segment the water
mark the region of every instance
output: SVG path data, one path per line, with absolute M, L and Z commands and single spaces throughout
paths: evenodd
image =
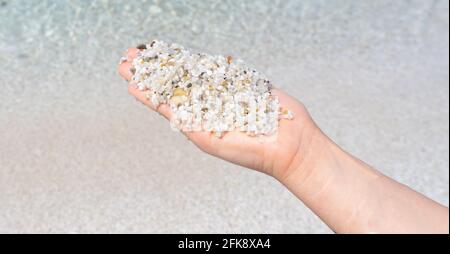
M 125 48 L 153 38 L 176 42 L 201 51 L 238 56 L 271 78 L 276 84 L 304 102 L 322 129 L 346 149 L 388 175 L 447 205 L 449 193 L 449 97 L 449 10 L 447 1 L 184 1 L 24 1 L 0 0 L 0 171 L 0 232 L 235 232 L 260 233 L 329 232 L 325 225 L 280 185 L 269 178 L 204 155 L 180 135 L 171 131 L 166 122 L 137 103 L 126 94 L 126 85 L 116 73 L 117 62 Z

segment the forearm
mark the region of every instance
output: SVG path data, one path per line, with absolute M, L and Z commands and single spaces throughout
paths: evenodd
M 402 233 L 448 233 L 449 219 L 448 209 L 405 186 L 383 175 L 369 166 L 346 153 L 318 130 L 308 141 L 306 155 L 302 155 L 302 150 L 300 148 L 298 158 L 293 160 L 293 169 L 281 182 L 285 185 L 331 228 L 337 233 Z

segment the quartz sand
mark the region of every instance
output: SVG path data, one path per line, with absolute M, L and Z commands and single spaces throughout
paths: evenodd
M 162 103 L 169 104 L 172 111 L 171 124 L 173 128 L 185 131 L 199 131 L 204 130 L 213 132 L 220 137 L 225 131 L 241 131 L 251 135 L 270 135 L 276 132 L 279 119 L 283 118 L 292 119 L 292 114 L 289 110 L 281 108 L 277 97 L 271 94 L 272 83 L 267 78 L 257 71 L 249 67 L 241 60 L 235 59 L 231 56 L 217 56 L 192 52 L 177 44 L 154 40 L 147 44 L 141 44 L 137 46 L 139 50 L 132 62 L 131 72 L 133 73 L 132 82 L 141 90 L 146 91 L 146 96 L 155 107 Z

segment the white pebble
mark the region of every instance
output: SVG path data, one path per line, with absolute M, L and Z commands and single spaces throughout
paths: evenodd
M 251 136 L 266 135 L 271 135 L 278 129 L 278 119 L 293 119 L 292 112 L 284 108 L 282 112 L 277 97 L 270 94 L 271 82 L 258 72 L 246 66 L 242 60 L 235 60 L 231 57 L 217 56 L 193 53 L 176 44 L 171 44 L 155 40 L 139 50 L 137 56 L 132 62 L 134 74 L 132 79 L 139 89 L 146 91 L 146 97 L 156 106 L 160 104 L 169 104 L 172 112 L 171 126 L 177 130 L 194 131 L 212 131 L 220 138 L 225 132 L 236 130 L 244 132 Z

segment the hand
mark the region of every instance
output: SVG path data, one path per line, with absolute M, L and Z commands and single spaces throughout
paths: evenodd
M 278 89 L 274 88 L 272 92 L 279 100 L 282 107 L 290 110 L 294 114 L 294 119 L 290 120 L 283 119 L 279 121 L 279 128 L 277 133 L 272 136 L 251 137 L 242 132 L 234 131 L 226 133 L 223 137 L 219 138 L 213 134 L 205 131 L 197 132 L 183 132 L 198 148 L 207 153 L 239 165 L 253 169 L 265 173 L 274 177 L 281 181 L 289 175 L 292 170 L 298 170 L 309 150 L 308 145 L 314 139 L 323 135 L 314 123 L 302 103 Z M 145 96 L 144 92 L 139 90 L 134 85 L 129 85 L 128 91 L 140 101 L 153 110 L 157 111 L 167 119 L 171 117 L 170 107 L 165 104 L 159 105 L 156 109 L 152 104 Z M 132 76 L 130 69 L 132 60 L 136 55 L 138 49 L 134 48 L 130 48 L 127 52 L 128 61 L 122 63 L 119 67 L 119 72 L 128 82 Z
M 448 208 L 439 204 L 387 177 L 344 151 L 323 134 L 313 121 L 304 106 L 298 101 L 278 89 L 272 89 L 272 94 L 278 96 L 281 106 L 293 112 L 294 120 L 280 120 L 277 134 L 271 136 L 251 137 L 236 131 L 226 133 L 221 139 L 206 131 L 184 133 L 195 145 L 205 152 L 233 163 L 260 171 L 275 177 L 300 199 L 317 215 L 336 232 L 348 233 L 363 232 L 402 233 L 448 233 Z M 140 101 L 170 120 L 171 114 L 169 105 L 161 105 L 156 108 L 146 98 L 144 92 L 129 84 L 128 91 Z M 119 72 L 128 82 L 132 76 L 130 69 L 132 60 L 136 55 L 138 49 L 128 49 L 127 54 L 128 60 L 119 66 Z

